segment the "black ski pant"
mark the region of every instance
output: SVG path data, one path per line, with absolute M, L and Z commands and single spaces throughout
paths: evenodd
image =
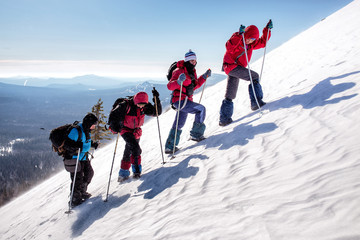
M 86 159 L 88 160 L 80 161 L 79 160 L 78 166 L 78 170 L 76 174 L 74 189 L 73 198 L 78 199 L 80 199 L 85 192 L 87 192 L 87 188 L 93 177 L 94 173 L 90 160 Z M 72 188 L 74 180 L 75 173 L 75 169 L 72 171 L 70 171 L 70 176 L 71 180 L 70 191 L 72 191 Z
M 141 157 L 140 156 L 142 152 L 141 148 L 139 144 L 140 139 L 136 139 L 133 133 L 129 132 L 125 132 L 127 133 L 122 134 L 122 137 L 126 143 L 124 151 L 123 156 L 121 163 L 121 168 L 126 170 L 130 168 L 131 164 L 131 156 L 133 156 L 135 158 Z

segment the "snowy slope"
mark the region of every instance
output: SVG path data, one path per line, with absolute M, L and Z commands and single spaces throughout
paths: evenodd
M 93 163 L 95 175 L 88 191 L 94 195 L 89 201 L 75 209 L 72 215 L 66 215 L 70 180 L 67 172 L 62 172 L 0 209 L 0 239 L 287 239 L 360 239 L 360 146 L 357 139 L 360 129 L 359 83 L 360 75 L 360 22 L 356 20 L 360 11 L 360 1 L 356 0 L 350 4 L 267 55 L 262 83 L 267 104 L 262 115 L 250 111 L 247 93 L 247 83 L 240 84 L 235 106 L 234 123 L 224 128 L 218 127 L 218 114 L 226 85 L 225 81 L 206 89 L 202 102 L 207 107 L 206 132 L 207 139 L 199 143 L 187 141 L 193 117 L 189 117 L 180 142 L 182 149 L 174 159 L 162 165 L 156 119 L 145 123 L 141 143 L 143 150 L 143 175 L 141 179 L 118 185 L 116 179 L 123 148 L 123 139 L 117 152 L 110 190 L 109 202 L 103 203 L 106 189 L 115 143 L 96 151 Z M 175 115 L 175 111 L 169 111 L 159 117 L 163 144 Z M 250 66 L 260 72 L 261 60 Z

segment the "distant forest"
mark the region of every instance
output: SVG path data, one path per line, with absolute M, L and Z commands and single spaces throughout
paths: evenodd
M 52 151 L 50 142 L 48 138 L 51 129 L 67 123 L 71 123 L 76 120 L 81 121 L 83 117 L 97 101 L 96 99 L 87 103 L 74 101 L 76 95 L 73 97 L 62 98 L 59 90 L 53 90 L 37 88 L 22 88 L 9 85 L 4 85 L 0 87 L 0 151 L 0 207 L 15 197 L 56 173 L 63 169 L 63 165 L 62 158 Z M 11 152 L 7 151 L 11 148 Z
M 16 132 L 14 128 L 4 128 L 0 123 L 0 128 L 3 129 L 0 138 L 0 146 L 9 146 L 8 139 L 14 139 L 15 134 L 17 139 L 21 139 L 24 141 L 17 141 L 12 144 L 11 152 L 2 151 L 0 158 L 0 206 L 4 204 L 21 193 L 55 173 L 62 169 L 62 159 L 55 153 L 51 151 L 51 147 L 47 132 L 38 128 L 32 129 L 34 133 L 29 130 Z M 11 131 L 11 133 L 4 133 L 3 130 Z

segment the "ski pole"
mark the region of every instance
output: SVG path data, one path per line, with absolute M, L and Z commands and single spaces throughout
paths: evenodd
M 200 104 L 204 91 L 206 83 L 206 81 L 205 81 L 202 92 L 200 97 L 199 104 Z
M 160 144 L 161 152 L 162 156 L 163 164 L 165 164 L 163 151 L 162 146 L 161 135 L 160 131 L 160 127 L 158 113 L 157 103 L 157 99 L 158 98 L 154 97 L 155 104 L 156 114 L 157 119 L 158 129 Z M 155 87 L 152 88 L 155 90 Z
M 253 82 L 251 74 L 251 70 L 250 65 L 248 58 L 246 44 L 245 39 L 244 32 L 241 33 L 242 35 L 243 40 L 245 55 L 248 67 L 249 75 L 252 88 L 254 96 L 255 99 L 259 110 L 260 110 L 261 115 L 262 113 L 261 108 L 258 102 L 255 91 Z
M 79 147 L 78 152 L 78 154 L 76 164 L 75 171 L 73 179 L 72 189 L 70 199 L 69 206 L 69 210 L 66 212 L 64 212 L 68 214 L 72 213 L 71 208 L 72 201 L 73 197 L 74 190 L 76 178 L 78 166 L 79 158 L 81 150 Z
M 268 39 L 270 28 L 268 28 L 266 39 L 265 44 L 263 59 L 261 70 L 259 81 L 259 84 L 262 78 L 262 74 L 265 60 L 265 57 L 267 45 Z
M 116 153 L 117 146 L 119 138 L 120 133 L 118 133 L 117 136 L 115 147 L 113 158 L 110 172 L 109 177 L 108 185 L 107 188 L 106 197 L 104 201 L 105 203 L 106 201 L 107 203 L 109 190 L 111 178 L 113 167 L 114 162 Z
M 171 159 L 175 158 L 176 141 L 177 132 L 178 128 L 179 114 L 180 116 L 181 98 L 182 92 L 183 82 L 181 82 L 180 89 L 179 102 L 177 114 L 176 128 L 175 133 L 174 140 L 173 153 Z

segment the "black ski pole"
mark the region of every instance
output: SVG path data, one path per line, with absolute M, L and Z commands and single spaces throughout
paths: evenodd
M 113 158 L 110 172 L 109 177 L 108 185 L 107 188 L 106 197 L 104 201 L 105 202 L 107 202 L 108 198 L 108 196 L 110 184 L 112 174 L 113 166 L 115 158 L 117 146 L 119 138 L 120 133 L 118 133 L 117 136 L 115 147 Z
M 157 103 L 157 99 L 154 95 L 155 106 L 156 112 L 157 121 L 158 129 L 160 143 L 160 147 L 162 156 L 163 164 L 165 164 L 163 151 L 161 138 L 160 127 L 158 113 Z M 156 90 L 154 86 L 153 88 L 155 90 Z

